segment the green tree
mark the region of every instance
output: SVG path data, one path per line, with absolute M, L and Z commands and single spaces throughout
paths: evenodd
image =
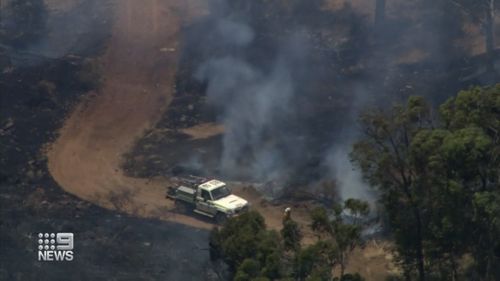
M 464 243 L 475 259 L 474 270 L 475 278 L 482 280 L 496 280 L 500 277 L 493 264 L 498 264 L 499 260 L 495 255 L 493 246 L 497 243 L 500 231 L 498 220 L 500 215 L 500 90 L 500 85 L 484 88 L 476 87 L 469 90 L 460 92 L 456 97 L 450 99 L 439 108 L 445 128 L 450 132 L 450 136 L 443 142 L 442 153 L 448 165 L 448 172 L 447 177 L 463 190 L 462 208 L 466 208 L 470 212 L 465 212 L 462 218 L 462 222 L 467 224 L 466 240 Z
M 306 247 L 297 252 L 294 263 L 293 275 L 296 280 L 332 280 L 332 269 L 337 263 L 336 256 L 336 249 L 332 242 L 333 241 L 321 240 L 314 244 Z
M 261 266 L 258 261 L 257 261 L 253 259 L 245 259 L 238 268 L 234 278 L 235 281 L 249 281 L 254 279 L 257 278 L 260 273 L 260 268 Z
M 449 167 L 442 152 L 442 144 L 452 135 L 445 130 L 439 129 L 423 130 L 416 135 L 412 142 L 410 155 L 410 159 L 418 176 L 419 184 L 425 188 L 425 192 L 420 195 L 421 208 L 428 210 L 425 214 L 425 239 L 424 243 L 427 263 L 429 272 L 438 273 L 440 279 L 457 280 L 458 259 L 464 254 L 463 239 L 466 235 L 466 226 L 463 222 L 463 201 L 466 197 L 463 188 L 455 181 L 448 178 Z
M 285 250 L 291 250 L 296 251 L 300 249 L 300 242 L 302 238 L 302 234 L 300 230 L 299 226 L 294 220 L 290 219 L 286 219 L 283 223 L 283 227 L 281 231 L 281 236 L 283 240 Z
M 285 220 L 282 232 L 283 240 L 276 231 L 266 230 L 263 217 L 255 211 L 251 211 L 235 218 L 230 219 L 221 227 L 214 228 L 211 233 L 209 242 L 211 258 L 215 260 L 222 260 L 228 265 L 230 274 L 234 280 L 244 281 L 269 280 L 332 280 L 332 270 L 336 265 L 340 265 L 340 258 L 347 255 L 348 247 L 353 247 L 353 243 L 359 240 L 358 228 L 351 228 L 347 225 L 340 225 L 337 219 L 332 220 L 330 226 L 336 229 L 337 237 L 317 241 L 315 244 L 302 248 L 300 242 L 301 235 L 298 234 L 298 225 L 290 218 Z M 368 205 L 351 199 L 345 206 L 345 210 L 349 209 L 352 216 L 365 215 L 368 210 Z M 362 280 L 359 275 L 343 274 L 343 280 Z M 289 251 L 284 250 L 287 238 L 289 242 Z M 347 229 L 355 230 L 354 234 L 345 232 Z M 321 224 L 316 224 L 319 228 Z
M 495 253 L 494 245 L 498 242 L 500 235 L 500 192 L 488 191 L 483 191 L 475 194 L 473 199 L 474 211 L 474 218 L 473 216 L 474 225 L 478 227 L 474 232 L 477 244 L 472 248 L 475 259 L 478 276 L 486 278 L 483 280 L 498 280 L 500 277 L 500 273 L 498 266 L 500 259 Z
M 220 229 L 216 228 L 211 232 L 209 245 L 212 259 L 222 259 L 228 265 L 231 272 L 240 280 L 250 280 L 256 277 L 265 277 L 271 279 L 278 279 L 281 275 L 282 267 L 280 258 L 282 257 L 283 249 L 279 234 L 275 231 L 267 230 L 264 222 L 264 218 L 258 213 L 254 211 L 250 211 L 227 221 L 225 225 Z
M 354 162 L 361 167 L 365 177 L 379 190 L 395 240 L 398 257 L 408 280 L 416 270 L 419 279 L 456 280 L 465 273 L 459 271 L 460 260 L 466 254 L 471 254 L 474 258 L 473 272 L 476 280 L 495 280 L 496 276 L 492 264 L 498 262 L 492 247 L 496 242 L 494 237 L 498 237 L 497 214 L 500 170 L 499 160 L 500 102 L 500 87 L 474 88 L 459 93 L 456 98 L 451 98 L 440 107 L 440 119 L 432 118 L 430 107 L 426 105 L 422 98 L 411 97 L 406 106 L 396 106 L 389 112 L 370 112 L 362 117 L 365 137 L 355 144 L 352 154 Z
M 340 280 L 344 277 L 345 270 L 347 263 L 349 254 L 358 246 L 362 243 L 361 236 L 361 232 L 363 228 L 362 217 L 366 216 L 369 212 L 369 207 L 367 203 L 359 200 L 349 199 L 341 205 L 334 206 L 333 210 L 333 214 L 328 214 L 327 210 L 323 208 L 317 208 L 311 213 L 312 223 L 311 227 L 314 231 L 327 236 L 328 243 L 323 245 L 329 264 L 332 267 L 338 264 L 340 268 Z M 347 215 L 353 218 L 351 222 L 346 222 L 344 218 Z
M 432 127 L 432 119 L 430 107 L 421 97 L 411 97 L 406 106 L 396 105 L 389 111 L 374 111 L 365 113 L 361 117 L 362 131 L 365 137 L 354 144 L 351 156 L 354 162 L 360 167 L 365 178 L 370 184 L 379 190 L 380 197 L 388 215 L 388 219 L 393 228 L 394 236 L 397 243 L 400 262 L 407 274 L 411 274 L 412 269 L 416 269 L 421 281 L 425 280 L 426 273 L 424 259 L 424 224 L 422 203 L 419 199 L 421 193 L 424 189 L 416 178 L 417 174 L 409 159 L 411 141 L 420 130 Z

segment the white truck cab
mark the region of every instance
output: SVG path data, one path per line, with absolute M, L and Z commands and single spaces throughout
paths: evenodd
M 171 189 L 167 195 L 169 197 L 173 199 L 194 205 L 194 212 L 210 217 L 215 218 L 216 221 L 221 222 L 246 210 L 249 206 L 248 201 L 231 193 L 231 191 L 225 183 L 221 181 L 213 179 L 214 180 L 203 181 L 203 183 L 191 187 L 181 186 Z

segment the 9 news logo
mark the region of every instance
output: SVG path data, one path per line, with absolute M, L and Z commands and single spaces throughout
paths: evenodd
M 73 254 L 74 242 L 74 237 L 73 233 L 38 233 L 38 261 L 72 261 L 74 256 Z

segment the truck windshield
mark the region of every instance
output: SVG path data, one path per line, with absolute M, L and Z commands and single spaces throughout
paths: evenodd
M 212 196 L 213 200 L 217 200 L 221 198 L 225 197 L 231 194 L 229 189 L 225 186 L 223 186 L 218 188 L 217 188 L 211 191 Z

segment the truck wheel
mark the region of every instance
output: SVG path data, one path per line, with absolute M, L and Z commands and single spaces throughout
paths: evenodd
M 226 222 L 228 218 L 227 218 L 226 214 L 220 212 L 216 214 L 215 219 L 216 223 L 221 225 L 225 223 Z
M 175 207 L 177 212 L 182 214 L 186 214 L 189 213 L 189 208 L 188 204 L 180 201 L 175 201 Z
M 166 193 L 166 197 L 167 199 L 170 198 L 174 198 L 175 196 L 175 188 L 173 187 L 168 187 L 168 189 Z

